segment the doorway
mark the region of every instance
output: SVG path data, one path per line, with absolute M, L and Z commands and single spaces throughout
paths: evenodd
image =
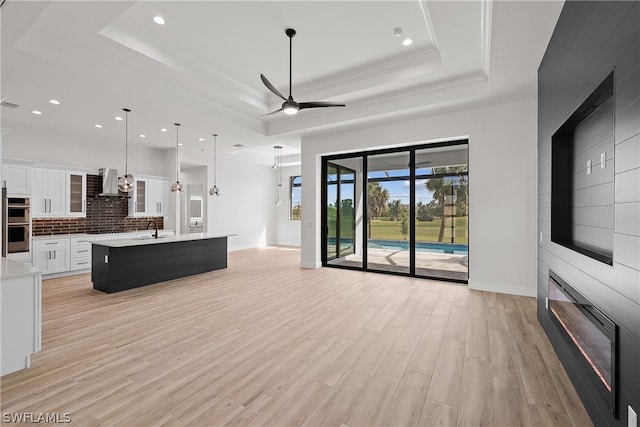
M 327 262 L 333 263 L 348 262 L 349 256 L 355 254 L 355 192 L 356 174 L 355 170 L 336 162 L 328 162 L 326 169 L 326 201 L 325 205 L 326 219 L 326 234 Z
M 460 140 L 400 148 L 327 156 L 323 158 L 322 221 L 323 266 L 327 266 L 438 279 L 468 283 L 468 243 L 469 201 L 468 140 Z

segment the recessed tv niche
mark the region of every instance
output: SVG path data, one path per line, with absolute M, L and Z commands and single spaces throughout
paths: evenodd
M 612 71 L 563 124 L 552 137 L 551 230 L 551 240 L 556 243 L 604 263 L 612 265 L 614 230 L 614 95 L 614 74 Z

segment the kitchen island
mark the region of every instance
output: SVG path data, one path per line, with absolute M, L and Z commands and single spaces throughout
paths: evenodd
M 92 266 L 91 275 L 94 289 L 108 293 L 112 293 L 178 278 L 226 268 L 227 264 L 227 239 L 229 235 L 216 235 L 209 233 L 194 233 L 154 238 L 150 237 L 116 240 L 96 241 L 92 242 Z
M 42 272 L 28 264 L 7 259 L 3 257 L 0 261 L 0 287 L 1 365 L 0 374 L 3 375 L 30 367 L 31 361 L 31 355 L 41 350 L 41 312 Z

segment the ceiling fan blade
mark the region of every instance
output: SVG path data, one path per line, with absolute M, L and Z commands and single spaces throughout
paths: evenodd
M 280 109 L 273 111 L 269 113 L 264 114 L 261 116 L 265 116 L 272 115 L 281 111 L 283 111 L 283 110 L 281 107 Z
M 281 99 L 286 100 L 286 98 L 275 88 L 263 74 L 260 75 L 262 81 L 266 87 L 276 95 L 280 97 Z
M 300 110 L 305 109 L 312 108 L 333 107 L 345 107 L 346 105 L 341 103 L 329 102 L 301 102 L 298 104 Z

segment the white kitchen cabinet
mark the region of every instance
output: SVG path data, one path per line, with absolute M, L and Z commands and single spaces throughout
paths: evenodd
M 170 187 L 168 180 L 154 179 L 149 179 L 148 216 L 168 216 L 169 197 Z
M 2 162 L 2 181 L 6 182 L 7 192 L 10 195 L 31 195 L 32 167 L 27 165 Z
M 49 217 L 63 217 L 66 213 L 66 171 L 54 169 L 34 168 L 32 187 L 33 193 L 31 202 L 32 210 L 32 217 L 36 218 Z
M 70 217 L 86 217 L 86 192 L 87 184 L 86 173 L 67 171 L 66 173 L 65 190 L 66 201 L 65 216 Z
M 131 196 L 129 203 L 129 216 L 168 216 L 169 204 L 169 194 L 170 188 L 168 180 L 134 175 L 135 181 Z
M 32 200 L 33 218 L 60 217 L 86 217 L 86 173 L 82 172 L 43 168 L 34 168 L 32 189 L 33 191 Z
M 129 204 L 129 216 L 147 216 L 148 199 L 149 191 L 148 180 L 147 178 L 134 175 L 134 185 L 130 195 Z
M 70 269 L 71 271 L 91 268 L 91 242 L 94 241 L 94 237 L 89 236 L 87 237 L 74 237 L 70 238 Z
M 64 238 L 40 239 L 33 241 L 33 266 L 38 269 L 42 270 L 44 274 L 48 274 L 64 272 L 70 270 L 70 242 L 68 237 Z

